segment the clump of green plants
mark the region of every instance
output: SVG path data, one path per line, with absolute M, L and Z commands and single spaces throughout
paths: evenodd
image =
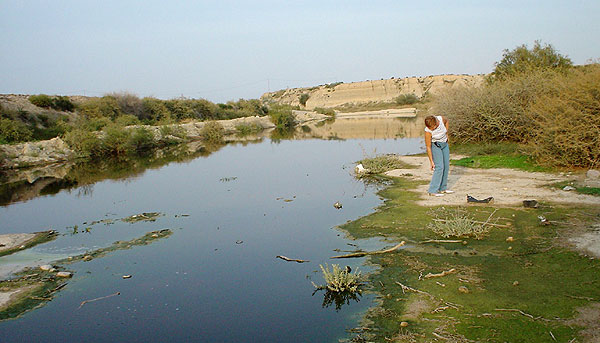
M 336 114 L 335 110 L 331 108 L 326 108 L 316 107 L 314 110 L 315 112 L 326 115 L 334 117 Z
M 102 154 L 102 140 L 99 138 L 97 133 L 81 128 L 76 128 L 64 134 L 63 139 L 71 148 L 81 155 L 86 156 L 96 156 Z
M 281 129 L 288 129 L 294 127 L 296 124 L 296 120 L 291 108 L 291 107 L 283 105 L 272 105 L 269 110 L 269 115 L 273 124 L 275 124 L 276 128 Z
M 211 143 L 222 143 L 224 136 L 224 130 L 223 126 L 219 123 L 215 121 L 209 121 L 202 128 L 200 133 L 204 140 Z
M 255 123 L 251 123 L 249 124 L 245 123 L 241 123 L 235 126 L 237 133 L 238 136 L 245 136 L 256 133 L 260 132 L 264 129 L 261 126 Z
M 318 289 L 326 289 L 330 291 L 339 293 L 346 292 L 357 292 L 359 287 L 361 284 L 361 275 L 360 271 L 351 272 L 348 267 L 341 268 L 338 264 L 332 264 L 332 268 L 331 272 L 327 263 L 324 268 L 323 265 L 319 265 L 322 271 L 326 283 L 325 285 L 317 286 L 313 281 L 313 285 Z
M 398 169 L 402 169 L 415 168 L 405 163 L 392 154 L 385 154 L 383 155 L 377 155 L 379 156 L 364 158 L 356 163 L 362 164 L 367 171 L 363 173 L 364 175 L 373 174 L 381 174 L 391 170 Z
M 8 118 L 0 118 L 0 144 L 12 143 L 28 141 L 32 138 L 32 131 L 23 123 L 19 121 Z
M 454 210 L 456 211 L 444 211 L 440 214 L 436 215 L 436 217 L 428 226 L 433 232 L 445 238 L 453 237 L 460 238 L 470 238 L 481 239 L 489 232 L 489 228 L 483 223 L 476 222 L 467 212 L 459 209 Z
M 306 106 L 306 102 L 307 102 L 310 96 L 308 93 L 304 93 L 299 96 L 299 102 L 302 106 Z
M 410 105 L 419 102 L 419 98 L 414 94 L 403 94 L 401 95 L 400 95 L 394 99 L 395 103 L 399 105 Z
M 67 96 L 55 96 L 51 97 L 45 94 L 40 94 L 38 95 L 31 95 L 28 99 L 33 105 L 44 108 L 50 108 L 62 111 L 68 111 L 70 112 L 74 110 L 75 106 Z

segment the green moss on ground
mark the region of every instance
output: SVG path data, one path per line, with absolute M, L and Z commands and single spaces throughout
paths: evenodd
M 413 181 L 400 179 L 392 181 L 389 187 L 379 193 L 385 200 L 375 213 L 342 226 L 354 238 L 384 237 L 392 243 L 407 240 L 406 248 L 397 252 L 369 257 L 371 262 L 382 267 L 370 277 L 370 284 L 380 296 L 381 306 L 368 312 L 369 330 L 363 331 L 360 337 L 374 342 L 403 341 L 428 342 L 448 337 L 449 341 L 532 342 L 552 342 L 551 332 L 558 342 L 580 339 L 579 333 L 582 328 L 573 321 L 578 308 L 591 304 L 590 299 L 600 301 L 600 262 L 564 248 L 560 238 L 572 225 L 541 225 L 538 216 L 542 215 L 554 223 L 568 223 L 573 221 L 585 226 L 600 217 L 600 208 L 578 208 L 544 204 L 537 209 L 519 209 L 472 206 L 460 207 L 476 220 L 485 222 L 496 209 L 491 222 L 505 227 L 494 226 L 482 240 L 460 238 L 468 243 L 419 243 L 429 239 L 443 239 L 426 227 L 432 220 L 433 211 L 440 212 L 441 208 L 427 208 L 415 205 L 418 195 L 412 191 L 417 184 Z M 442 277 L 424 278 L 425 274 L 447 271 L 453 268 L 457 271 Z M 428 294 L 403 290 L 400 284 Z M 466 287 L 468 293 L 459 292 L 459 287 Z M 405 328 L 400 326 L 402 321 L 409 323 Z

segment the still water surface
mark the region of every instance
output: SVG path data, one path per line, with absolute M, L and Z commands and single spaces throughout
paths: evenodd
M 421 139 L 417 138 L 363 139 L 340 140 L 303 139 L 275 142 L 267 139 L 253 144 L 227 146 L 209 155 L 182 162 L 173 162 L 121 180 L 106 180 L 11 204 L 0 208 L 0 233 L 32 232 L 54 228 L 62 234 L 57 240 L 0 260 L 0 265 L 16 259 L 45 260 L 71 255 L 141 236 L 148 231 L 171 228 L 174 234 L 149 245 L 114 252 L 102 258 L 66 266 L 75 273 L 73 279 L 51 302 L 17 319 L 0 323 L 1 342 L 41 341 L 46 342 L 153 342 L 176 341 L 227 342 L 334 342 L 349 335 L 346 330 L 355 327 L 367 308 L 373 305 L 373 295 L 364 292 L 359 302 L 351 301 L 336 311 L 335 305 L 323 308 L 323 292 L 314 292 L 311 282 L 324 283 L 318 265 L 333 262 L 328 258 L 339 253 L 333 249 L 354 250 L 352 243 L 363 249 L 381 248 L 383 243 L 376 241 L 352 241 L 336 226 L 369 213 L 382 202 L 375 193 L 377 189 L 353 178 L 351 172 L 355 162 L 368 154 L 392 153 L 405 154 L 420 152 Z M 94 224 L 89 233 L 81 232 L 85 222 L 110 218 L 121 218 L 142 212 L 160 212 L 165 214 L 155 222 Z M 82 301 L 115 293 L 119 295 L 79 307 Z M 302 264 L 275 259 L 277 255 L 309 260 Z M 368 272 L 361 259 L 341 262 Z M 340 211 L 332 206 L 337 200 L 344 205 Z M 81 233 L 73 234 L 73 225 L 78 225 Z M 127 274 L 133 275 L 132 279 L 122 279 Z

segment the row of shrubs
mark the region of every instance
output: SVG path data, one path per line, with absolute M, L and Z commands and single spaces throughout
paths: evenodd
M 449 90 L 437 97 L 435 111 L 449 117 L 452 140 L 460 142 L 513 142 L 520 143 L 525 151 L 539 162 L 548 165 L 574 167 L 600 167 L 600 63 L 568 68 L 562 63 L 559 68 L 527 68 L 525 72 L 517 68 L 513 74 L 503 73 L 501 78 L 491 77 L 486 84 L 478 88 L 461 88 Z
M 31 103 L 39 107 L 46 108 L 50 108 L 61 111 L 66 111 L 70 112 L 74 110 L 75 104 L 66 96 L 49 96 L 45 94 L 40 94 L 38 95 L 32 95 L 28 98 Z

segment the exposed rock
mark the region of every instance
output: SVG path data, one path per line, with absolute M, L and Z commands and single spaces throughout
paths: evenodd
M 333 84 L 309 88 L 295 88 L 262 94 L 261 101 L 300 106 L 300 97 L 303 93 L 309 95 L 306 105 L 306 109 L 313 109 L 317 107 L 333 107 L 352 103 L 357 104 L 371 102 L 390 102 L 400 95 L 413 94 L 420 98 L 428 94 L 436 94 L 444 89 L 469 86 L 480 86 L 484 81 L 485 75 L 439 75 L 423 77 L 411 77 L 392 79 Z
M 64 271 L 60 271 L 62 272 L 59 272 L 55 275 L 58 277 L 68 278 L 72 277 L 72 273 Z
M 588 170 L 586 174 L 586 178 L 583 183 L 584 186 L 589 187 L 600 188 L 600 171 L 591 169 L 592 170 Z
M 462 293 L 466 293 L 465 294 L 469 293 L 469 289 L 468 288 L 464 286 L 460 286 L 459 288 L 458 286 L 458 291 Z
M 38 142 L 30 142 L 12 145 L 5 144 L 0 146 L 0 155 L 5 157 L 0 163 L 4 168 L 17 168 L 38 165 L 43 165 L 66 161 L 75 157 L 75 152 L 69 148 L 67 144 L 57 137 L 52 139 Z
M 515 239 L 511 236 L 510 236 L 506 238 L 506 242 L 513 242 L 514 240 Z
M 568 185 L 564 187 L 563 190 L 564 191 L 571 191 L 576 190 L 576 188 L 572 186 Z
M 38 268 L 40 268 L 40 270 L 45 271 L 49 271 L 54 268 L 50 265 L 42 265 Z

